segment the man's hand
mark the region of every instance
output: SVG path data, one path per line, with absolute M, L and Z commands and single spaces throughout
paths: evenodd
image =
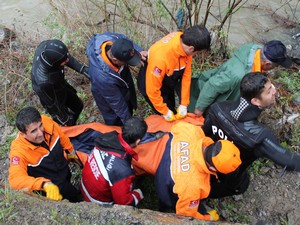
M 77 159 L 77 157 L 75 149 L 73 149 L 71 153 L 67 153 L 67 158 L 68 160 L 72 160 Z
M 142 51 L 140 52 L 141 56 L 141 60 L 145 61 L 147 57 L 148 53 L 147 51 Z
M 139 189 L 134 189 L 133 192 L 134 202 L 135 200 L 135 205 L 137 205 L 144 197 L 142 191 Z
M 57 200 L 55 201 L 62 200 L 63 197 L 62 196 L 60 193 L 58 186 L 54 184 L 51 182 L 46 182 L 43 186 L 43 188 L 46 193 L 46 197 L 52 200 Z
M 67 158 L 68 160 L 77 164 L 81 167 L 79 168 L 83 168 L 83 166 L 84 166 L 81 160 L 75 150 L 73 149 L 71 153 L 67 153 Z
M 165 115 L 162 116 L 164 117 L 166 121 L 171 122 L 176 120 L 176 118 L 174 114 L 171 110 L 168 110 L 168 113 Z
M 203 112 L 196 108 L 195 107 L 194 113 L 197 117 L 201 117 L 203 114 Z
M 176 119 L 182 119 L 186 117 L 187 115 L 187 106 L 180 105 L 177 109 L 177 114 L 175 115 Z
M 88 73 L 88 67 L 87 66 L 83 66 L 82 70 L 79 72 L 82 74 L 87 78 L 90 80 L 91 78 L 89 74 Z
M 216 210 L 212 210 L 207 213 L 210 215 L 211 219 L 209 220 L 214 221 L 218 221 L 219 220 L 219 216 Z

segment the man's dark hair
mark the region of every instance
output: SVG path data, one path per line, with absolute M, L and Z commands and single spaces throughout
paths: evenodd
M 122 137 L 129 145 L 135 143 L 138 139 L 142 139 L 146 133 L 148 127 L 145 121 L 144 120 L 137 117 L 132 117 L 125 122 L 123 127 L 122 130 Z
M 253 98 L 260 98 L 261 94 L 262 93 L 266 83 L 268 82 L 268 78 L 266 74 L 261 72 L 250 72 L 245 75 L 241 81 L 240 86 L 240 93 L 241 97 L 242 97 L 249 101 Z
M 211 39 L 210 33 L 209 32 L 205 26 L 201 25 L 195 25 L 184 31 L 184 32 L 181 38 L 182 38 L 182 40 L 185 45 L 192 46 L 194 47 L 194 51 L 198 51 L 206 49 L 210 49 Z
M 20 132 L 26 133 L 26 127 L 32 123 L 39 122 L 41 121 L 41 116 L 38 110 L 33 107 L 27 107 L 19 111 L 16 117 L 16 126 Z

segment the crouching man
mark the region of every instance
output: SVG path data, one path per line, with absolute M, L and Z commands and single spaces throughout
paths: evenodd
M 196 126 L 186 122 L 180 121 L 171 127 L 170 131 L 165 133 L 162 137 L 154 142 L 140 144 L 136 149 L 139 156 L 139 161 L 133 160 L 133 164 L 136 171 L 142 171 L 155 176 L 155 187 L 161 205 L 161 209 L 175 209 L 177 214 L 189 216 L 202 220 L 218 221 L 219 217 L 215 209 L 207 212 L 201 201 L 209 196 L 210 191 L 215 188 L 210 185 L 211 176 L 216 176 L 216 172 L 220 172 L 227 174 L 235 171 L 241 163 L 239 149 L 229 141 L 225 140 L 218 141 L 214 143 L 212 139 L 206 136 L 200 126 Z
M 121 134 L 114 131 L 102 134 L 95 139 L 95 146 L 86 163 L 82 171 L 82 176 L 81 189 L 85 200 L 89 202 L 94 202 L 100 204 L 110 204 L 130 205 L 135 206 L 143 199 L 143 195 L 140 189 L 133 189 L 132 184 L 135 177 L 135 173 L 131 164 L 132 158 L 138 161 L 138 157 L 133 148 L 135 148 L 146 133 L 147 129 L 147 125 L 145 121 L 135 117 L 132 117 L 125 122 Z

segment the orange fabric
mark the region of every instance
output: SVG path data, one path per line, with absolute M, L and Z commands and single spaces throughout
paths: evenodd
M 131 160 L 137 175 L 145 174 L 145 173 L 153 175 L 155 174 L 165 148 L 166 140 L 169 136 L 167 134 L 160 139 L 156 141 L 150 143 L 142 144 L 138 145 L 134 150 L 138 155 L 139 161 Z M 204 123 L 204 117 L 196 117 L 195 114 L 188 113 L 186 117 L 182 119 L 171 122 L 167 122 L 162 116 L 158 115 L 151 115 L 145 119 L 148 126 L 147 132 L 155 133 L 159 131 L 168 132 L 170 131 L 172 126 L 180 121 L 184 121 L 195 125 L 201 127 Z M 77 136 L 87 130 L 92 129 L 104 133 L 115 131 L 121 133 L 122 128 L 118 126 L 110 126 L 97 122 L 93 122 L 95 123 L 84 124 L 73 126 L 64 126 L 60 128 L 67 136 L 71 138 Z
M 261 56 L 260 58 L 261 49 L 257 49 L 259 50 L 256 50 L 254 57 L 254 60 L 252 68 L 252 72 L 264 72 L 261 68 Z
M 200 201 L 208 196 L 210 191 L 210 175 L 215 173 L 211 172 L 207 167 L 203 155 L 202 146 L 207 146 L 213 143 L 212 139 L 206 137 L 201 127 L 195 126 L 191 124 L 180 122 L 172 127 L 171 132 L 173 135 L 171 151 L 171 176 L 175 184 L 173 188 L 174 193 L 178 195 L 178 200 L 176 204 L 176 214 L 181 214 L 194 217 L 195 218 L 203 220 L 210 220 L 210 215 L 203 215 L 198 212 L 198 208 Z
M 217 170 L 218 171 L 224 174 L 226 174 L 230 173 L 234 171 L 241 165 L 240 152 L 239 150 L 231 141 L 227 140 L 218 140 L 221 144 L 221 149 L 219 153 L 215 156 L 212 157 L 212 161 L 214 166 Z
M 166 132 L 170 131 L 171 127 L 175 124 L 181 121 L 182 121 L 193 124 L 197 126 L 202 126 L 204 123 L 204 117 L 198 117 L 194 114 L 192 113 L 188 113 L 186 117 L 182 119 L 169 122 L 165 121 L 165 120 L 162 116 L 158 115 L 151 115 L 145 119 L 146 122 L 148 126 L 148 132 L 153 132 L 162 131 Z
M 88 154 L 84 153 L 85 152 L 76 151 L 77 155 L 82 163 L 83 167 L 84 166 L 88 158 Z
M 108 59 L 105 49 L 107 45 L 111 45 L 114 43 L 110 41 L 106 41 L 108 42 L 103 43 L 101 47 L 100 45 L 101 49 L 101 56 L 106 64 L 107 64 L 117 72 L 119 71 L 119 69 L 113 65 L 109 59 Z
M 148 53 L 148 64 L 146 72 L 146 93 L 156 110 L 162 114 L 166 115 L 168 111 L 168 107 L 163 101 L 160 90 L 165 76 L 171 76 L 177 70 L 184 70 L 182 79 L 181 96 L 181 105 L 188 106 L 190 99 L 190 88 L 192 72 L 192 56 L 189 56 L 185 53 L 181 44 L 181 38 L 182 32 L 177 32 L 169 34 L 151 46 Z
M 167 134 L 166 133 L 163 137 L 155 141 L 148 143 L 138 145 L 134 150 L 138 155 L 138 161 L 134 160 L 133 158 L 132 163 L 137 176 L 138 175 L 149 174 L 154 176 L 156 172 L 162 157 L 165 150 L 166 144 L 169 139 L 169 135 Z
M 13 189 L 29 191 L 36 190 L 42 190 L 42 183 L 50 181 L 50 180 L 43 177 L 37 177 L 37 178 L 29 176 L 27 172 L 27 167 L 29 164 L 34 165 L 39 165 L 41 159 L 46 155 L 48 155 L 49 151 L 41 146 L 36 146 L 27 141 L 19 131 L 19 133 L 16 139 L 12 141 L 11 148 L 9 156 L 10 160 L 9 175 L 8 179 L 10 184 Z M 42 121 L 45 132 L 45 141 L 51 150 L 57 143 L 58 138 L 60 139 L 60 143 L 65 151 L 72 152 L 73 148 L 72 144 L 67 136 L 61 131 L 59 126 L 53 120 L 46 116 L 42 115 Z
M 169 138 L 169 135 L 164 135 L 163 137 L 155 141 L 150 143 L 142 144 L 139 145 L 133 150 L 138 154 L 139 160 L 131 160 L 137 175 L 148 174 L 155 175 L 157 169 L 165 149 L 166 143 Z M 204 117 L 196 117 L 193 113 L 188 113 L 187 117 L 181 120 L 177 120 L 172 122 L 167 122 L 162 116 L 158 115 L 151 115 L 145 119 L 148 126 L 147 132 L 154 133 L 159 131 L 168 132 L 170 131 L 172 126 L 182 121 L 193 124 L 200 127 L 204 124 Z
M 102 133 L 108 133 L 106 132 L 116 131 L 119 133 L 121 132 L 122 128 L 118 126 L 111 126 L 107 125 L 97 122 L 92 122 L 94 123 L 83 124 L 72 126 L 65 126 L 61 127 L 61 129 L 69 138 L 75 137 L 87 130 L 90 129 L 92 129 L 98 131 Z

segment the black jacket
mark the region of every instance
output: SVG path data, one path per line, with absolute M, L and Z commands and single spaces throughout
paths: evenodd
M 35 52 L 32 66 L 31 77 L 33 90 L 38 94 L 40 98 L 43 102 L 42 104 L 50 108 L 54 107 L 53 111 L 58 111 L 57 107 L 61 104 L 60 101 L 63 101 L 66 96 L 65 88 L 67 87 L 72 89 L 76 94 L 76 90 L 70 85 L 69 85 L 65 79 L 64 70 L 64 66 L 52 67 L 54 66 L 49 65 L 43 57 L 42 53 L 48 41 L 48 40 L 40 43 Z M 69 62 L 65 65 L 82 74 L 85 72 L 85 66 L 72 56 L 69 53 Z
M 210 137 L 215 141 L 221 139 L 227 139 L 233 141 L 236 146 L 240 149 L 242 162 L 240 168 L 240 172 L 246 170 L 248 166 L 252 164 L 252 162 L 261 157 L 269 159 L 278 164 L 284 167 L 288 170 L 300 171 L 300 155 L 289 151 L 281 146 L 280 143 L 275 136 L 266 126 L 256 120 L 261 115 L 261 110 L 241 97 L 238 101 L 227 101 L 213 104 L 210 109 L 205 121 L 203 129 L 206 135 Z

